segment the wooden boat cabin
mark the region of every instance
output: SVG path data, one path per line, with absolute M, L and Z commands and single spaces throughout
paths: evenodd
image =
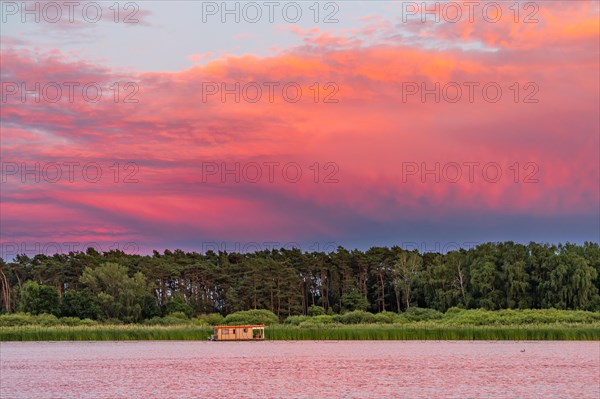
M 264 340 L 264 333 L 265 325 L 241 325 L 239 326 L 214 326 L 214 334 L 208 339 L 215 341 L 223 341 Z

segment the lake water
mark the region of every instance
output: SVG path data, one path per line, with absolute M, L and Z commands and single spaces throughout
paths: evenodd
M 446 341 L 305 341 L 223 342 L 141 341 L 134 342 L 0 342 L 0 397 L 5 398 L 209 398 L 473 398 L 600 398 L 600 342 Z

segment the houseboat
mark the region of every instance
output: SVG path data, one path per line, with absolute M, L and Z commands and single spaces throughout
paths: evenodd
M 240 325 L 236 326 L 214 326 L 214 334 L 209 337 L 209 340 L 214 341 L 251 341 L 264 340 L 264 333 L 265 325 Z

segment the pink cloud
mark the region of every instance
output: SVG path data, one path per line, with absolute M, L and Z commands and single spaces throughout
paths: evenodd
M 132 162 L 139 166 L 139 183 L 128 185 L 111 181 L 24 185 L 11 176 L 1 195 L 10 236 L 20 236 L 13 225 L 42 223 L 41 232 L 72 238 L 73 234 L 62 226 L 79 226 L 93 237 L 114 232 L 127 239 L 143 239 L 145 230 L 177 236 L 212 234 L 237 238 L 277 236 L 292 239 L 316 234 L 341 234 L 344 230 L 326 217 L 337 212 L 383 223 L 390 220 L 443 218 L 462 212 L 549 216 L 597 212 L 598 196 L 598 41 L 588 4 L 579 1 L 580 6 L 543 10 L 544 24 L 534 27 L 495 26 L 496 31 L 455 25 L 462 40 L 481 39 L 498 52 L 431 49 L 387 42 L 369 45 L 331 32 L 293 30 L 306 39 L 304 45 L 282 51 L 272 57 L 228 56 L 175 73 L 137 73 L 132 76 L 84 61 L 74 61 L 60 52 L 18 51 L 8 46 L 2 50 L 3 66 L 10 81 L 40 82 L 41 86 L 53 81 L 100 82 L 105 91 L 115 82 L 136 82 L 138 103 L 115 103 L 109 95 L 100 102 L 21 103 L 15 95 L 3 104 L 3 162 L 100 162 L 110 177 L 110 164 Z M 304 178 L 293 184 L 280 175 L 272 182 L 204 181 L 203 166 L 208 162 L 233 164 L 298 163 Z M 465 93 L 456 103 L 417 94 L 402 98 L 408 83 L 431 88 L 457 81 Z M 243 87 L 255 81 L 264 93 L 255 103 L 229 94 L 222 103 L 220 94 L 202 95 L 208 84 L 233 88 L 237 81 Z M 453 183 L 444 175 L 439 183 L 421 178 L 422 166 L 451 172 L 450 163 L 461 165 L 462 177 Z M 502 99 L 494 103 L 485 99 L 480 88 L 491 82 L 503 88 Z M 287 102 L 280 88 L 288 83 L 301 88 L 303 94 L 298 102 Z M 545 58 L 549 43 L 569 51 L 569 59 Z M 485 164 L 499 165 L 503 175 L 496 181 L 481 170 Z M 474 101 L 470 102 L 463 82 L 479 82 Z M 388 23 L 376 21 L 367 34 L 389 29 Z M 434 32 L 440 39 L 450 38 L 446 26 Z M 271 102 L 266 84 L 279 83 Z M 476 165 L 474 181 L 469 181 L 467 164 Z M 407 176 L 407 167 L 416 165 L 420 170 Z M 331 172 L 338 183 L 322 182 Z M 514 103 L 515 82 L 519 90 L 519 102 Z M 523 103 L 528 94 L 540 102 Z M 319 176 L 315 177 L 314 163 L 319 162 Z M 338 102 L 323 103 L 327 95 Z M 190 55 L 197 62 L 203 55 Z

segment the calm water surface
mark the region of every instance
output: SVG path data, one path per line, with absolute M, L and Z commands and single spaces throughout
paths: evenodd
M 179 398 L 188 397 L 211 398 L 500 398 L 600 398 L 600 342 L 383 341 L 222 342 L 143 341 L 139 342 L 22 342 L 0 343 L 0 398 Z

